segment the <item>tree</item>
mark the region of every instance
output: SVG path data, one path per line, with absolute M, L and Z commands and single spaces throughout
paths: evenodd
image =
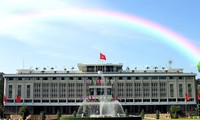
M 46 118 L 46 116 L 44 111 L 43 110 L 40 114 L 42 120 L 45 120 Z
M 3 73 L 0 73 L 0 107 L 4 106 L 3 105 L 3 101 L 4 93 L 4 86 Z
M 148 70 L 151 68 L 148 66 L 145 68 Z
M 23 120 L 27 119 L 26 118 L 29 114 L 29 110 L 27 106 L 22 106 L 21 108 L 20 106 L 19 113 L 21 115 Z
M 197 66 L 199 73 L 200 71 L 200 62 L 198 62 Z
M 73 117 L 76 117 L 76 111 L 73 112 Z
M 160 111 L 158 110 L 156 110 L 156 119 L 159 119 L 160 117 Z
M 141 116 L 143 120 L 144 118 L 144 114 L 145 116 L 144 110 L 143 108 L 140 114 L 140 118 Z
M 59 110 L 57 112 L 57 120 L 60 120 L 61 114 Z
M 200 85 L 200 78 L 197 79 L 197 84 Z
M 158 66 L 154 67 L 155 71 L 159 68 L 157 67 Z
M 128 117 L 129 115 L 128 111 L 129 110 L 125 109 L 125 116 Z
M 0 118 L 2 118 L 3 111 L 3 107 L 0 107 Z
M 178 118 L 178 115 L 181 110 L 181 107 L 180 106 L 172 105 L 170 108 L 170 112 L 171 118 Z

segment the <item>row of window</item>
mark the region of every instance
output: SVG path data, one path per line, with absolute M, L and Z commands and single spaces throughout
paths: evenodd
M 127 99 L 118 98 L 117 97 L 118 101 L 122 102 L 126 102 L 124 101 L 129 102 L 184 102 L 185 100 L 184 98 L 174 99 L 129 99 L 131 98 Z M 75 102 L 75 100 L 68 100 L 64 99 L 58 100 L 42 100 L 40 99 L 28 100 L 24 99 L 26 100 L 21 100 L 21 103 L 33 103 L 31 102 L 36 103 L 59 103 L 57 102 L 62 103 L 72 103 L 83 102 L 83 99 L 85 98 L 79 97 L 81 98 L 77 98 Z M 13 103 L 14 101 L 15 100 L 10 100 L 9 98 L 8 103 Z M 187 101 L 194 101 L 194 99 L 192 98 L 189 100 Z M 108 99 L 110 98 L 106 98 L 104 99 Z M 111 99 L 116 99 L 114 98 L 113 98 Z
M 12 98 L 13 94 L 13 85 L 9 85 L 8 88 L 8 98 Z M 26 85 L 26 91 L 27 89 L 26 94 L 26 98 L 30 98 L 31 90 L 31 85 Z M 22 85 L 18 85 L 17 88 L 17 95 L 15 96 L 21 96 L 22 94 L 21 95 L 22 91 Z
M 192 76 L 184 76 L 186 77 L 180 76 L 179 77 L 173 76 L 152 76 L 150 77 L 146 76 L 142 77 L 144 76 L 138 77 L 140 76 L 136 77 L 138 76 L 134 77 L 105 77 L 105 79 L 109 79 L 110 80 L 116 78 L 114 79 L 121 80 L 159 80 L 157 79 L 161 80 L 172 79 L 172 80 L 175 79 L 180 79 L 178 80 L 187 79 L 194 79 L 194 77 Z M 85 78 L 81 77 L 10 77 L 6 80 L 81 80 L 85 79 L 89 80 L 87 79 L 92 80 L 101 79 L 101 77 L 89 77 Z
M 59 97 L 63 98 L 66 97 L 66 90 L 68 93 L 68 97 L 72 97 L 76 96 L 74 95 L 75 91 L 77 93 L 75 94 L 82 95 L 82 91 L 83 87 L 82 84 L 78 84 L 77 82 L 76 91 L 75 88 L 75 83 L 72 83 L 68 84 L 67 89 L 65 83 L 60 83 L 58 88 L 58 83 L 42 83 L 42 85 L 39 83 L 34 83 L 34 97 L 38 98 L 41 97 L 41 87 L 42 89 L 42 95 L 44 98 L 48 98 L 49 96 L 49 90 L 52 98 L 57 98 L 58 96 L 58 91 L 59 93 Z M 143 91 L 143 96 L 146 97 L 147 97 L 151 94 L 152 97 L 157 97 L 159 93 L 161 97 L 167 97 L 167 83 L 159 83 L 161 84 L 155 83 L 134 83 L 134 86 L 129 86 L 131 85 L 126 86 L 126 92 L 127 96 L 131 97 L 134 94 L 132 94 L 134 91 L 135 97 L 141 97 L 142 93 L 140 92 Z M 169 84 L 169 88 L 170 94 L 169 92 L 169 97 L 175 97 L 175 85 L 173 84 Z M 124 84 L 120 83 L 116 84 L 118 85 L 117 90 L 119 95 L 123 95 L 124 91 Z M 178 84 L 178 96 L 180 97 L 184 97 L 183 84 Z M 186 92 L 188 95 L 192 97 L 192 86 L 191 84 L 187 84 L 186 88 Z M 12 98 L 13 94 L 13 85 L 9 85 L 8 88 L 8 98 Z M 31 85 L 26 85 L 26 98 L 30 98 L 31 89 Z M 21 96 L 22 90 L 22 85 L 17 85 L 17 95 Z M 102 93 L 103 91 L 97 91 L 97 95 L 103 94 Z M 48 88 L 51 87 L 51 89 Z M 111 89 L 110 92 L 111 94 Z

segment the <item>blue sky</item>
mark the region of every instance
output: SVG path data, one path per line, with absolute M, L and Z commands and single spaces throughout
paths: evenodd
M 154 40 L 155 38 L 144 33 L 116 23 L 108 22 L 102 18 L 98 19 L 88 17 L 83 19 L 79 16 L 71 17 L 63 15 L 56 16 L 55 13 L 47 16 L 44 14 L 51 14 L 51 11 L 70 8 L 81 8 L 106 10 L 124 13 L 142 18 L 157 23 L 174 31 L 191 40 L 191 42 L 197 46 L 200 46 L 200 29 L 199 25 L 200 13 L 200 1 L 196 0 L 153 0 L 149 1 L 145 0 L 68 0 L 17 0 L 2 0 L 0 6 L 0 36 L 1 48 L 0 71 L 6 73 L 15 73 L 16 69 L 26 68 L 26 69 L 39 67 L 41 69 L 44 67 L 55 67 L 55 69 L 62 70 L 64 67 L 69 69 L 73 66 L 77 69 L 77 63 L 100 63 L 99 56 L 100 51 L 106 55 L 107 59 L 104 63 L 124 63 L 124 68 L 129 67 L 133 69 L 136 67 L 143 69 L 147 66 L 154 67 L 154 66 L 163 67 L 168 67 L 168 60 L 173 60 L 172 67 L 184 68 L 184 72 L 193 72 L 197 73 L 196 63 L 194 63 L 185 56 L 168 44 Z M 33 14 L 43 14 L 38 18 L 31 17 Z M 25 15 L 26 19 L 22 20 L 17 18 L 21 18 Z M 30 19 L 27 18 L 30 14 Z

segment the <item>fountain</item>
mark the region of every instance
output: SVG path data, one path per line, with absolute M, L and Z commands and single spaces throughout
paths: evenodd
M 111 100 L 113 99 L 108 100 L 108 97 L 111 98 L 111 91 L 112 85 L 110 84 L 105 84 L 105 80 L 103 76 L 102 71 L 98 71 L 98 73 L 101 77 L 99 78 L 104 82 L 97 82 L 100 83 L 99 85 L 93 84 L 89 86 L 89 89 L 93 89 L 98 97 L 99 98 L 98 100 L 94 99 L 89 99 L 87 100 L 85 99 L 80 106 L 77 112 L 77 116 L 82 117 L 125 117 L 125 114 L 123 109 L 119 101 L 117 100 Z M 100 91 L 97 95 L 97 91 L 100 90 Z M 107 91 L 111 90 L 110 91 L 110 92 Z
M 77 115 L 77 116 L 82 117 L 125 117 L 125 114 L 123 109 L 120 103 L 116 100 L 111 101 L 101 100 L 97 102 L 93 101 L 85 101 L 87 100 L 83 101 L 78 110 Z
M 119 120 L 123 119 L 130 120 L 141 120 L 141 117 L 126 117 L 122 106 L 118 100 L 113 99 L 112 94 L 112 86 L 113 88 L 112 82 L 106 82 L 103 76 L 102 72 L 99 71 L 98 73 L 101 77 L 98 78 L 103 82 L 96 81 L 100 84 L 97 85 L 95 80 L 93 83 L 90 83 L 89 81 L 89 85 L 88 85 L 90 93 L 89 97 L 87 97 L 85 96 L 83 101 L 79 107 L 77 113 L 77 117 L 86 117 L 92 119 L 92 118 L 100 120 Z M 91 98 L 93 97 L 91 96 L 97 96 L 95 97 Z M 87 98 L 89 99 L 86 99 Z

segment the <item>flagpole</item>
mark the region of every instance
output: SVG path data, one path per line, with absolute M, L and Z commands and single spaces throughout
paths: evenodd
M 15 102 L 15 113 L 17 116 L 17 108 L 16 99 Z
M 186 111 L 185 109 L 186 113 L 186 119 L 187 117 L 187 93 L 185 93 L 185 107 Z

